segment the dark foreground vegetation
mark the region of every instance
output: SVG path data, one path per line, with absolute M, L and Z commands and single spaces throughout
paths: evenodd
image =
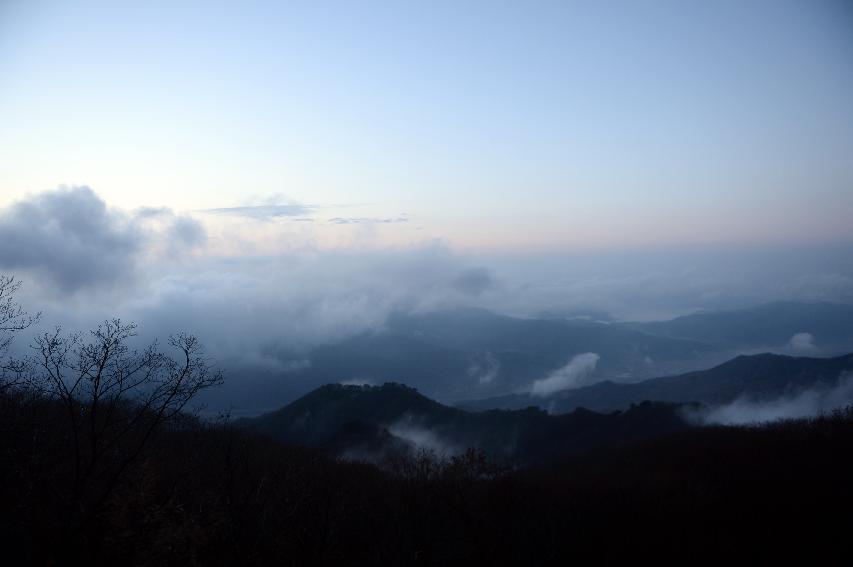
M 329 565 L 564 564 L 590 556 L 603 560 L 643 556 L 684 558 L 713 555 L 762 558 L 794 552 L 850 554 L 853 522 L 853 412 L 753 428 L 697 428 L 638 444 L 584 455 L 546 468 L 513 471 L 491 463 L 475 451 L 443 462 L 427 455 L 395 462 L 386 471 L 370 465 L 334 461 L 316 452 L 289 447 L 243 429 L 180 417 L 163 423 L 116 478 L 111 475 L 136 448 L 138 437 L 131 435 L 104 453 L 88 477 L 75 472 L 75 453 L 65 410 L 58 402 L 6 391 L 0 410 L 0 531 L 6 564 L 187 565 Z M 92 440 L 82 431 L 82 445 Z

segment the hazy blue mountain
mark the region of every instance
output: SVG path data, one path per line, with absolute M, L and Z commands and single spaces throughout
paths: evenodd
M 282 369 L 229 369 L 230 381 L 213 395 L 219 400 L 204 400 L 211 406 L 231 406 L 247 412 L 242 415 L 272 410 L 324 384 L 404 382 L 437 399 L 447 403 L 508 396 L 505 401 L 490 400 L 487 404 L 514 407 L 534 404 L 519 392 L 528 391 L 535 380 L 543 379 L 581 353 L 592 352 L 601 356 L 587 383 L 610 381 L 619 384 L 710 368 L 738 355 L 767 351 L 808 356 L 830 356 L 853 351 L 853 306 L 821 303 L 775 303 L 748 309 L 690 315 L 663 322 L 643 323 L 607 323 L 587 317 L 549 315 L 542 318 L 526 319 L 504 316 L 480 309 L 459 309 L 412 315 L 396 314 L 381 328 L 303 352 L 276 351 L 268 353 L 282 361 Z M 795 345 L 789 344 L 793 335 L 810 333 Z
M 697 340 L 724 348 L 747 348 L 780 347 L 786 345 L 795 334 L 808 333 L 813 336 L 815 348 L 827 354 L 853 351 L 853 304 L 777 302 L 745 309 L 701 313 L 679 317 L 668 321 L 625 324 L 626 327 L 644 331 L 655 335 Z
M 716 360 L 714 348 L 700 341 L 656 336 L 637 329 L 578 319 L 522 319 L 498 315 L 484 310 L 461 309 L 420 315 L 395 315 L 382 330 L 353 337 L 336 344 L 318 347 L 307 355 L 311 365 L 288 374 L 287 379 L 315 385 L 332 382 L 361 381 L 372 383 L 402 381 L 420 389 L 431 396 L 447 400 L 491 395 L 518 390 L 568 363 L 572 356 L 592 351 L 601 357 L 595 372 L 599 379 L 631 380 L 690 369 Z
M 640 404 L 624 412 L 604 414 L 581 410 L 562 415 L 550 415 L 538 408 L 470 412 L 440 404 L 401 384 L 388 383 L 381 386 L 326 385 L 275 412 L 240 422 L 247 426 L 288 444 L 323 448 L 336 455 L 372 460 L 390 456 L 397 452 L 429 449 L 441 454 L 456 454 L 472 447 L 480 448 L 495 457 L 525 463 L 542 462 L 598 447 L 629 442 L 683 429 L 688 427 L 675 405 L 652 403 Z
M 612 411 L 646 400 L 676 403 L 697 402 L 710 405 L 726 403 L 744 397 L 758 401 L 790 397 L 810 388 L 829 388 L 836 385 L 843 372 L 853 370 L 853 354 L 830 358 L 796 357 L 764 353 L 756 355 L 741 355 L 712 369 L 646 380 L 638 383 L 622 384 L 606 381 L 589 386 L 560 392 L 545 398 L 534 398 L 526 393 L 460 403 L 460 407 L 469 409 L 512 408 L 524 407 L 535 404 L 555 412 L 566 412 L 582 407 L 598 411 Z

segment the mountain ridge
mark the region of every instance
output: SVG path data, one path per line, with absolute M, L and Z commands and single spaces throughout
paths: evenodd
M 611 411 L 621 409 L 644 400 L 653 400 L 674 403 L 696 402 L 711 405 L 731 402 L 743 396 L 762 401 L 793 395 L 810 388 L 835 386 L 843 372 L 853 371 L 853 353 L 829 358 L 799 357 L 769 353 L 741 355 L 709 369 L 655 378 L 634 383 L 618 383 L 608 380 L 572 390 L 564 390 L 546 398 L 534 398 L 527 394 L 517 394 L 495 398 L 462 402 L 456 406 L 474 411 L 490 408 L 512 408 L 531 404 L 548 407 L 550 411 L 565 412 L 580 407 L 601 411 Z
M 380 386 L 365 386 L 334 384 L 325 385 L 276 411 L 251 419 L 240 420 L 242 425 L 287 444 L 321 448 L 337 456 L 356 456 L 362 460 L 377 461 L 406 451 L 410 453 L 424 449 L 447 455 L 458 454 L 470 448 L 481 449 L 494 458 L 529 463 L 548 461 L 601 446 L 616 445 L 684 429 L 690 426 L 680 413 L 680 406 L 653 402 L 639 404 L 625 411 L 607 414 L 581 409 L 562 415 L 551 415 L 536 407 L 513 410 L 498 409 L 474 412 L 443 405 L 422 395 L 415 389 L 399 383 L 387 383 Z

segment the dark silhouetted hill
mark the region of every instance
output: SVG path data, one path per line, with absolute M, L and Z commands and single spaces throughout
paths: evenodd
M 374 461 L 380 456 L 415 450 L 426 449 L 441 455 L 459 454 L 470 448 L 482 449 L 493 458 L 528 463 L 549 461 L 598 447 L 619 444 L 683 429 L 687 427 L 674 404 L 642 403 L 621 412 L 603 414 L 581 409 L 564 415 L 550 415 L 538 408 L 470 412 L 440 404 L 401 384 L 388 383 L 381 386 L 326 385 L 275 412 L 241 422 L 246 426 L 282 442 L 294 445 L 323 448 L 334 454 Z

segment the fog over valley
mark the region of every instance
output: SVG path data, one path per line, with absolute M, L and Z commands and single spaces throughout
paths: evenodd
M 325 382 L 411 383 L 444 402 L 528 390 L 540 395 L 608 379 L 625 382 L 708 367 L 740 353 L 766 352 L 811 356 L 840 354 L 851 350 L 851 307 L 831 308 L 830 303 L 847 303 L 853 296 L 853 257 L 849 248 L 837 246 L 733 250 L 717 247 L 589 254 L 542 255 L 533 259 L 458 253 L 438 240 L 394 248 L 368 246 L 322 247 L 303 242 L 300 250 L 284 235 L 280 252 L 253 253 L 252 231 L 240 224 L 219 235 L 207 213 L 177 213 L 161 206 L 126 211 L 111 206 L 89 187 L 72 187 L 43 192 L 11 204 L 0 212 L 0 268 L 17 273 L 25 282 L 20 300 L 43 311 L 42 329 L 61 324 L 69 330 L 83 330 L 112 315 L 139 322 L 142 339 L 165 336 L 177 328 L 196 331 L 218 363 L 229 369 L 230 383 L 204 401 L 211 411 L 231 410 L 243 416 L 272 409 Z M 654 319 L 666 321 L 680 315 L 715 312 L 695 330 L 684 328 L 691 319 L 674 319 L 670 324 L 635 321 Z M 304 210 L 275 210 L 275 217 L 262 222 L 285 224 Z M 240 254 L 228 250 L 222 240 L 242 242 Z M 14 347 L 26 353 L 27 343 L 20 340 Z

